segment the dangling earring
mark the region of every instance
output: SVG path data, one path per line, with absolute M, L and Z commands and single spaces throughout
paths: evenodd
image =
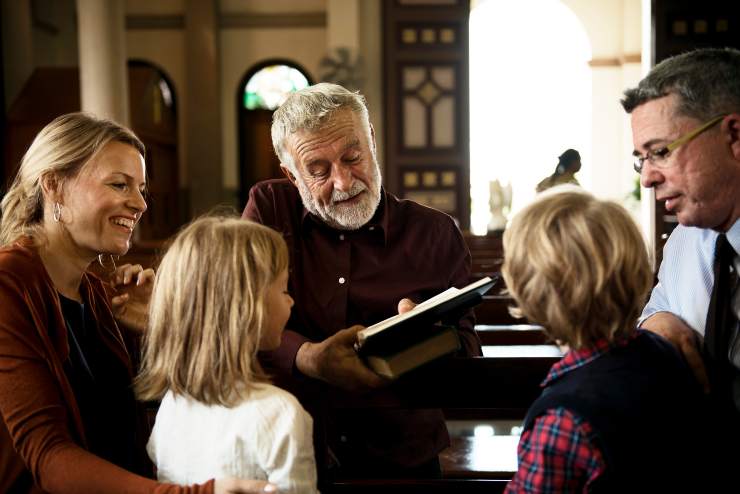
M 108 256 L 112 265 L 112 269 L 109 270 L 109 274 L 112 274 L 117 270 L 114 256 L 110 254 L 108 254 Z M 103 260 L 104 256 L 102 253 L 98 255 L 98 261 L 102 268 L 104 269 L 108 269 L 105 265 Z
M 56 202 L 55 202 L 53 206 L 53 218 L 55 222 L 60 222 L 61 218 L 62 211 L 62 207 L 60 203 Z

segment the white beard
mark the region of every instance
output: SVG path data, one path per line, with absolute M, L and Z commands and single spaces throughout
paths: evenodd
M 303 178 L 299 173 L 296 177 L 296 184 L 303 203 L 307 210 L 318 217 L 330 227 L 341 230 L 356 230 L 368 223 L 373 216 L 380 201 L 380 184 L 381 180 L 378 162 L 374 160 L 374 166 L 370 176 L 370 184 L 366 185 L 358 179 L 354 182 L 349 192 L 344 192 L 334 189 L 332 193 L 331 202 L 326 206 L 318 204 L 314 199 Z M 341 202 L 356 196 L 365 191 L 358 204 L 346 205 Z

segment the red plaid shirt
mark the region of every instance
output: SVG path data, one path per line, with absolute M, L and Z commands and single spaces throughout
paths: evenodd
M 603 453 L 596 444 L 594 431 L 589 423 L 562 406 L 548 410 L 542 415 L 536 418 L 532 428 L 523 433 L 518 446 L 519 467 L 517 473 L 507 487 L 505 494 L 524 492 L 530 493 L 577 492 L 588 492 L 591 483 L 602 474 L 605 468 Z M 625 339 L 610 345 L 606 340 L 601 340 L 591 348 L 570 351 L 557 363 L 552 367 L 542 385 L 546 386 L 566 373 L 583 366 L 604 354 L 613 346 L 623 346 L 629 341 Z

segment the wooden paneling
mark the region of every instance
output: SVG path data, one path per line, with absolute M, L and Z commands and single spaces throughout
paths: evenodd
M 468 73 L 468 28 L 469 6 L 468 1 L 456 0 L 441 2 L 401 2 L 394 0 L 385 0 L 383 17 L 384 29 L 384 50 L 386 138 L 385 185 L 391 192 L 449 213 L 457 219 L 463 229 L 469 228 L 469 102 Z
M 654 65 L 671 56 L 697 48 L 714 47 L 732 47 L 740 49 L 740 2 L 720 0 L 707 0 L 700 2 L 693 0 L 652 0 L 653 60 Z M 668 214 L 663 202 L 656 201 L 656 214 L 655 251 L 656 267 L 661 263 L 664 244 L 677 223 L 675 215 Z

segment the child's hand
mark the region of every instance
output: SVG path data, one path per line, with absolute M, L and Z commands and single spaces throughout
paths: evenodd
M 126 265 L 119 266 L 111 277 L 111 283 L 117 295 L 111 298 L 111 303 L 116 321 L 125 328 L 138 333 L 146 332 L 148 321 L 148 305 L 152 290 L 155 274 L 152 269 L 143 269 L 141 265 Z
M 271 493 L 277 493 L 278 491 L 276 486 L 266 481 L 248 480 L 243 480 L 232 478 L 215 480 L 214 485 L 214 494 L 248 494 Z

